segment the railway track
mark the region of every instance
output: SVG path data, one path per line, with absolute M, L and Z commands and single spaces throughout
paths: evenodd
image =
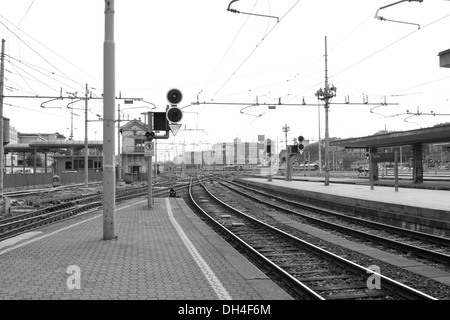
M 435 298 L 348 260 L 289 234 L 234 208 L 229 204 L 225 203 L 212 194 L 205 185 L 191 186 L 189 190 L 191 201 L 213 225 L 215 229 L 224 234 L 226 238 L 230 240 L 254 258 L 262 268 L 275 275 L 281 280 L 302 299 L 329 300 L 344 299 L 348 300 L 359 299 L 418 299 L 435 300 Z M 370 276 L 379 279 L 379 289 L 369 281 Z
M 102 204 L 103 194 L 94 194 L 85 196 L 71 197 L 62 203 L 9 218 L 0 220 L 0 241 L 10 238 L 24 232 L 71 217 L 80 213 L 93 209 L 97 210 Z M 116 202 L 119 202 L 148 195 L 148 189 L 145 185 L 144 187 L 121 190 L 116 192 Z M 159 196 L 166 195 L 170 187 L 160 187 L 154 190 L 154 197 Z M 189 183 L 172 186 L 177 191 L 188 188 Z
M 33 195 L 45 193 L 49 193 L 64 190 L 82 187 L 84 186 L 83 182 L 82 184 L 74 184 L 62 186 L 54 186 L 45 188 L 33 189 L 19 190 L 4 192 L 4 196 L 13 198 Z M 102 182 L 91 182 L 90 184 L 89 182 L 89 187 L 97 186 L 102 184 Z
M 434 235 L 401 228 L 377 222 L 350 216 L 330 210 L 298 202 L 291 199 L 279 196 L 229 181 L 223 181 L 221 184 L 231 190 L 260 203 L 312 224 L 348 235 L 361 239 L 392 248 L 404 253 L 410 254 L 449 266 L 450 264 L 450 239 Z

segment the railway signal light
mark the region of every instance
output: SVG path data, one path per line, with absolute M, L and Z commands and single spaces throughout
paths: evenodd
M 180 121 L 181 121 L 183 115 L 182 111 L 178 107 L 174 106 L 170 108 L 169 108 L 166 113 L 167 120 L 171 122 L 172 123 L 176 123 Z
M 302 143 L 304 139 L 304 137 L 300 135 L 298 138 L 298 150 L 302 150 L 304 149 L 304 145 Z
M 181 102 L 182 98 L 182 94 L 180 90 L 176 89 L 172 89 L 168 92 L 167 97 L 168 101 L 173 105 L 176 105 Z
M 167 120 L 173 124 L 173 123 L 177 124 L 176 123 L 182 120 L 183 112 L 176 105 L 181 102 L 182 98 L 182 94 L 180 90 L 176 89 L 171 89 L 167 94 L 167 98 L 170 103 L 172 107 L 167 110 L 166 112 L 166 116 Z
M 269 139 L 267 139 L 266 148 L 266 152 L 267 156 L 269 156 L 270 158 L 271 154 L 271 140 Z
M 172 107 L 167 110 L 166 112 L 166 116 L 167 120 L 173 124 L 173 123 L 177 124 L 176 123 L 182 120 L 183 112 L 176 105 L 181 102 L 182 98 L 182 94 L 180 90 L 176 89 L 171 89 L 167 94 L 167 98 L 170 103 Z
M 148 130 L 145 134 L 146 137 L 148 141 L 152 141 L 155 136 L 155 132 L 148 132 Z

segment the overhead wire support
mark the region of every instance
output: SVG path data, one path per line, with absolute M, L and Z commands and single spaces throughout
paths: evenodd
M 375 18 L 381 21 L 387 21 L 399 23 L 414 25 L 418 26 L 418 29 L 420 29 L 420 24 L 408 22 L 401 21 L 395 20 L 387 19 L 383 17 L 378 15 L 379 11 L 386 8 L 393 6 L 400 3 L 408 1 L 409 2 L 413 1 L 421 3 L 424 0 L 402 0 L 379 8 L 376 13 L 375 16 Z
M 441 116 L 450 116 L 450 114 L 439 114 L 432 111 L 429 112 L 431 113 L 424 113 L 419 111 L 419 107 L 417 107 L 417 112 L 410 112 L 408 109 L 406 112 L 409 116 L 404 119 L 404 122 L 410 123 L 410 122 L 406 120 L 415 116 L 427 115 L 436 116 L 436 115 Z
M 243 61 L 227 79 L 217 91 L 216 91 L 211 100 L 214 100 L 215 97 L 230 80 L 240 69 L 252 55 L 256 50 L 256 49 L 260 47 L 261 43 L 268 37 L 279 23 L 277 23 L 269 30 L 261 40 L 250 53 Z M 285 18 L 291 11 L 300 1 L 301 0 L 297 0 L 297 2 L 279 19 L 277 18 L 279 22 Z M 234 0 L 232 1 L 231 1 L 227 9 L 234 10 L 230 8 L 230 7 L 233 2 L 240 1 L 238 0 Z
M 230 8 L 232 3 L 239 1 L 240 0 L 232 0 L 229 4 L 227 10 L 228 11 L 233 13 L 244 14 L 257 16 L 271 18 L 275 18 L 277 19 L 277 23 L 279 22 L 279 18 L 275 16 L 267 15 L 258 14 L 245 12 L 242 12 L 235 9 L 232 9 Z
M 279 101 L 278 103 L 266 103 L 234 102 L 191 102 L 191 105 L 237 105 L 241 105 L 249 107 L 256 106 L 279 106 L 277 105 L 284 106 L 317 106 L 317 104 L 305 103 L 303 100 L 302 103 L 283 103 Z M 383 105 L 397 105 L 400 103 L 372 103 L 364 102 L 360 103 L 342 102 L 329 102 L 329 104 L 340 105 L 374 105 L 378 106 Z

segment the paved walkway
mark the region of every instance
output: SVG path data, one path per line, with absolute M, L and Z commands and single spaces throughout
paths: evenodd
M 288 295 L 206 225 L 188 208 L 182 199 L 170 198 L 157 198 L 153 209 L 149 211 L 146 206 L 147 200 L 124 203 L 117 206 L 115 218 L 117 240 L 102 240 L 102 211 L 98 210 L 71 218 L 0 243 L 0 299 L 180 299 L 184 300 L 255 299 L 292 299 Z
M 324 185 L 323 178 L 308 177 L 305 181 L 299 179 L 303 178 L 295 178 L 291 181 L 279 179 L 274 179 L 269 183 L 266 178 L 243 178 L 243 179 L 269 185 L 284 187 L 312 192 L 351 198 L 395 204 L 448 211 L 450 215 L 450 192 L 447 190 L 421 189 L 411 188 L 399 188 L 397 192 L 393 186 L 374 186 L 373 191 L 368 183 L 340 183 L 353 180 L 349 179 L 331 178 L 328 186 Z

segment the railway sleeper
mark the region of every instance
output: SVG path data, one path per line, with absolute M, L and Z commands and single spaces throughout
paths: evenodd
M 316 265 L 311 263 L 303 264 L 302 261 L 295 261 L 287 264 L 283 264 L 279 263 L 277 264 L 282 268 L 297 268 L 299 267 L 301 268 L 312 267 Z M 318 263 L 317 265 L 330 265 L 328 264 L 322 264 Z
M 331 275 L 329 276 L 310 277 L 302 278 L 298 278 L 299 281 L 304 282 L 322 281 L 326 280 L 337 279 L 349 279 L 354 278 L 353 276 L 349 275 Z
M 297 259 L 301 259 L 301 258 L 306 256 L 305 254 L 298 252 L 300 253 L 296 253 L 290 252 L 291 253 L 277 252 L 268 252 L 264 253 L 264 256 L 269 257 L 291 257 Z M 303 259 L 306 260 L 314 260 L 312 259 Z
M 296 248 L 292 248 L 291 246 L 276 246 L 276 248 L 275 249 L 273 244 L 269 244 L 271 245 L 261 245 L 253 246 L 253 248 L 261 252 L 272 252 L 276 249 L 278 252 L 283 251 L 297 251 L 300 249 Z
M 296 277 L 308 275 L 306 274 L 313 274 L 328 273 L 332 273 L 334 272 L 329 269 L 320 269 L 316 270 L 304 271 L 299 272 L 301 271 L 290 272 L 290 274 Z
M 380 298 L 384 298 L 387 296 L 386 292 L 382 291 L 381 292 L 372 290 L 373 291 L 365 292 L 346 293 L 327 296 L 322 296 L 327 300 L 347 300 L 366 299 L 375 298 L 379 297 Z
M 324 287 L 320 286 L 312 286 L 309 288 L 315 291 L 330 291 L 341 290 L 360 289 L 367 289 L 367 284 L 365 283 L 358 284 L 356 283 L 354 284 L 345 284 L 329 286 Z

